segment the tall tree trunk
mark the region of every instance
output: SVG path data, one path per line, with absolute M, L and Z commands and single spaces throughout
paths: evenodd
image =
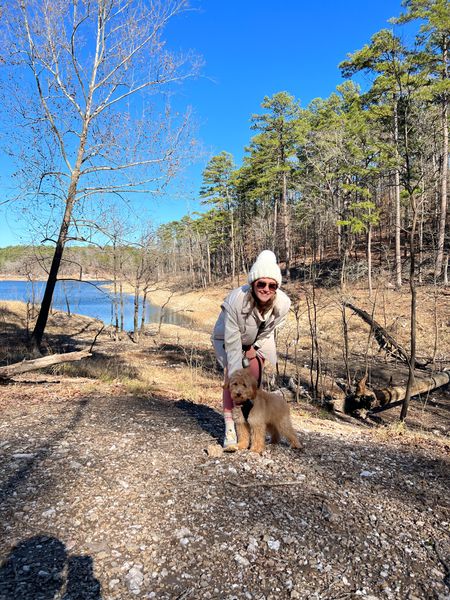
M 395 201 L 395 257 L 396 279 L 396 285 L 397 289 L 400 289 L 402 285 L 402 270 L 401 247 L 401 208 L 400 185 L 400 176 L 398 166 L 396 166 L 394 179 Z M 398 108 L 397 101 L 395 98 L 394 103 L 394 134 L 395 152 L 398 160 L 399 155 L 398 148 Z
M 139 340 L 139 295 L 140 291 L 139 280 L 137 279 L 135 283 L 134 303 L 133 324 L 133 339 L 136 344 Z
M 290 279 L 291 257 L 289 221 L 288 205 L 287 190 L 287 174 L 283 170 L 282 197 L 282 207 L 283 231 L 284 245 L 285 263 L 286 277 L 289 282 Z
M 441 186 L 440 218 L 439 222 L 438 245 L 435 270 L 435 280 L 441 276 L 444 252 L 445 236 L 447 205 L 447 190 L 448 172 L 449 150 L 448 112 L 448 101 L 446 95 L 443 102 L 442 117 L 443 138 L 442 153 Z M 448 78 L 447 67 L 447 49 L 445 46 L 443 54 L 443 63 L 445 66 L 444 78 Z
M 448 277 L 449 255 L 447 253 L 444 260 L 443 273 L 443 282 L 445 286 L 449 286 L 448 285 L 449 282 Z
M 236 274 L 236 252 L 235 245 L 236 247 L 235 236 L 234 213 L 232 206 L 230 212 L 230 225 L 231 247 L 231 277 L 232 285 L 234 286 Z
M 234 287 L 236 275 L 236 247 L 235 230 L 235 226 L 234 209 L 232 205 L 230 194 L 228 187 L 226 189 L 227 206 L 227 210 L 230 215 L 230 225 L 231 259 L 231 282 Z
M 206 241 L 207 263 L 206 268 L 207 266 L 207 279 L 208 285 L 210 285 L 212 281 L 211 272 L 211 264 L 210 245 L 209 238 L 207 235 Z
M 146 310 L 147 300 L 148 290 L 146 286 L 143 291 L 142 307 L 141 320 L 140 329 L 140 333 L 143 334 L 145 330 L 145 324 Z
M 415 379 L 414 372 L 416 360 L 416 293 L 415 270 L 415 241 L 417 218 L 417 210 L 416 201 L 413 195 L 411 195 L 412 217 L 412 224 L 410 234 L 410 283 L 409 281 L 411 295 L 410 320 L 410 358 L 408 367 L 409 371 L 405 398 L 404 399 L 400 416 L 400 420 L 405 421 L 414 384 Z
M 274 249 L 275 247 L 275 243 L 277 238 L 278 212 L 279 199 L 275 197 L 274 204 L 273 226 L 272 238 L 270 246 L 271 245 Z
M 75 181 L 69 191 L 69 196 L 67 200 L 63 220 L 60 229 L 44 293 L 38 317 L 31 338 L 31 342 L 34 349 L 39 351 L 41 346 L 43 335 L 45 330 L 49 315 L 56 283 L 65 245 L 67 240 L 70 221 L 75 198 L 76 185 Z
M 115 332 L 115 339 L 117 340 L 119 333 L 119 318 L 118 295 L 118 288 L 117 281 L 118 269 L 117 265 L 118 259 L 117 253 L 118 251 L 116 243 L 114 239 L 113 244 L 113 320 Z
M 123 285 L 121 281 L 119 284 L 120 305 L 120 332 L 124 332 L 124 300 Z
M 367 255 L 368 277 L 368 282 L 369 298 L 373 297 L 372 296 L 372 250 L 371 246 L 372 238 L 372 226 L 369 222 L 367 233 Z

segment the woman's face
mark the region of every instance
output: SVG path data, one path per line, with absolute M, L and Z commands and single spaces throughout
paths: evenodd
M 260 302 L 264 304 L 272 299 L 276 293 L 277 288 L 278 286 L 276 281 L 272 279 L 268 278 L 260 278 L 253 283 L 253 289 L 254 293 Z

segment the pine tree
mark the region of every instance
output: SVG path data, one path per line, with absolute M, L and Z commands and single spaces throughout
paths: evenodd
M 265 97 L 261 105 L 267 112 L 261 115 L 252 115 L 252 129 L 259 131 L 259 135 L 253 138 L 252 143 L 254 156 L 259 159 L 263 159 L 265 176 L 270 182 L 270 188 L 275 193 L 276 199 L 275 210 L 277 214 L 279 209 L 282 225 L 284 258 L 287 278 L 290 278 L 291 258 L 290 221 L 288 207 L 288 194 L 289 182 L 294 165 L 292 161 L 295 160 L 296 154 L 297 129 L 300 112 L 299 106 L 294 97 L 286 92 L 280 92 L 271 97 Z
M 449 148 L 448 109 L 450 94 L 449 64 L 450 20 L 450 10 L 447 0 L 404 0 L 403 5 L 408 10 L 398 18 L 392 20 L 397 23 L 405 23 L 415 20 L 421 20 L 421 27 L 416 40 L 421 51 L 416 57 L 418 65 L 427 79 L 426 84 L 426 95 L 430 102 L 438 104 L 441 108 L 442 148 L 440 163 L 440 211 L 438 233 L 437 252 L 435 266 L 435 279 L 439 278 L 442 272 L 442 268 L 445 244 Z
M 203 172 L 203 184 L 199 195 L 203 198 L 205 204 L 212 204 L 218 209 L 224 211 L 227 219 L 229 219 L 229 229 L 231 252 L 231 275 L 232 283 L 234 283 L 236 276 L 236 247 L 235 224 L 234 212 L 235 208 L 235 189 L 233 178 L 235 167 L 232 155 L 224 151 L 211 159 Z

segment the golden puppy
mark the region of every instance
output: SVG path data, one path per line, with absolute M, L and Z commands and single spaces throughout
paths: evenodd
M 240 409 L 235 417 L 238 441 L 238 449 L 247 449 L 251 443 L 250 450 L 261 454 L 265 448 L 265 441 L 266 431 L 270 434 L 272 443 L 279 443 L 282 436 L 290 442 L 292 448 L 301 448 L 296 433 L 292 427 L 288 404 L 280 394 L 266 392 L 258 388 L 256 380 L 248 369 L 240 369 L 232 374 L 229 378 L 228 385 L 235 406 L 241 406 L 249 399 L 253 404 L 246 421 Z

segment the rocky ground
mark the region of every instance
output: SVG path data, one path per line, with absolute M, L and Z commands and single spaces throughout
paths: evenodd
M 91 381 L 71 379 L 51 384 L 14 385 L 1 400 L 2 421 L 0 427 L 1 476 L 0 599 L 36 599 L 215 598 L 219 599 L 338 598 L 449 598 L 449 513 L 448 444 L 440 437 L 381 436 L 372 430 L 297 415 L 294 422 L 305 447 L 300 453 L 283 446 L 270 447 L 262 457 L 246 452 L 209 457 L 206 449 L 222 438 L 220 414 L 207 405 L 127 391 L 124 386 L 111 384 L 93 385 Z
M 119 600 L 132 598 L 241 600 L 246 599 L 438 599 L 450 599 L 449 476 L 449 391 L 443 390 L 423 403 L 414 400 L 410 414 L 419 424 L 414 430 L 395 425 L 379 427 L 349 419 L 333 418 L 308 404 L 292 405 L 294 424 L 305 449 L 299 452 L 282 445 L 269 447 L 262 456 L 244 452 L 221 455 L 220 376 L 214 369 L 207 334 L 175 331 L 165 337 L 149 336 L 139 347 L 128 340 L 118 344 L 99 337 L 95 358 L 60 371 L 23 376 L 0 390 L 0 600 Z M 420 415 L 428 413 L 427 427 L 420 426 Z M 10 338 L 18 329 L 4 328 Z M 428 426 L 430 410 L 435 410 Z

